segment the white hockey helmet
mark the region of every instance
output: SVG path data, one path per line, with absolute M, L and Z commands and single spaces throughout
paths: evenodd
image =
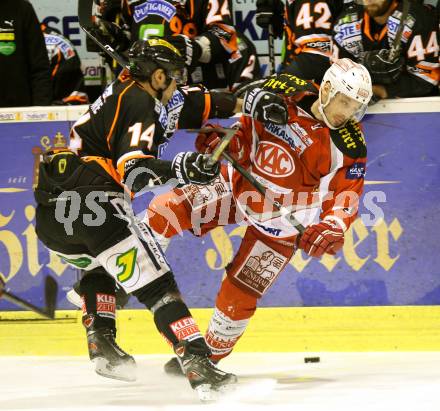
M 360 103 L 362 105 L 353 116 L 358 122 L 362 119 L 367 109 L 369 102 L 373 95 L 372 88 L 372 83 L 370 75 L 367 69 L 362 65 L 352 61 L 348 58 L 336 59 L 330 67 L 324 74 L 319 93 L 319 110 L 327 126 L 332 129 L 340 128 L 341 126 L 335 127 L 331 124 L 325 114 L 324 109 L 330 102 L 337 93 L 342 93 L 347 96 Z M 323 101 L 322 92 L 324 86 L 328 81 L 331 86 L 330 91 L 326 102 Z

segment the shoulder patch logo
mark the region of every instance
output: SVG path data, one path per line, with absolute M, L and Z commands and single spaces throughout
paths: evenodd
M 356 162 L 348 169 L 347 170 L 346 175 L 346 179 L 354 180 L 357 179 L 363 178 L 365 177 L 366 169 L 366 164 L 363 162 Z
M 157 15 L 163 18 L 169 23 L 176 13 L 176 7 L 172 4 L 164 0 L 152 0 L 141 4 L 135 7 L 133 17 L 136 23 L 138 23 L 143 20 L 149 15 Z

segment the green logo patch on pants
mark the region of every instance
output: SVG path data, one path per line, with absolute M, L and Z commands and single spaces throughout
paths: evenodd
M 6 56 L 12 55 L 15 51 L 16 50 L 16 46 L 15 42 L 0 42 L 0 54 L 2 54 Z

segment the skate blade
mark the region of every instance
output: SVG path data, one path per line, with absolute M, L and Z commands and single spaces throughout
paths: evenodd
M 66 293 L 66 297 L 69 302 L 78 308 L 82 309 L 82 302 L 81 298 L 77 292 L 73 289 L 72 289 Z
M 99 375 L 107 378 L 114 379 L 127 382 L 131 382 L 136 381 L 136 364 L 129 365 L 125 364 L 116 366 L 111 366 L 107 360 L 101 357 L 99 357 L 92 360 L 95 365 L 95 372 Z
M 234 376 L 224 382 L 220 385 L 202 384 L 196 387 L 195 389 L 199 397 L 199 400 L 204 403 L 215 402 L 232 393 L 237 389 L 237 378 L 234 374 Z

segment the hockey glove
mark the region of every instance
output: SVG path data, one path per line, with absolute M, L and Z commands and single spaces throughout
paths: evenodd
M 97 24 L 92 27 L 92 32 L 107 43 L 111 45 L 114 49 L 114 50 L 119 52 L 124 51 L 128 49 L 130 45 L 130 38 L 131 36 L 128 30 L 122 28 L 116 24 L 112 22 L 107 21 L 103 19 L 97 19 Z
M 185 64 L 189 67 L 195 67 L 199 62 L 200 58 L 202 54 L 202 49 L 199 43 L 185 35 L 177 35 L 173 36 L 168 36 L 163 39 L 168 42 L 174 46 L 181 54 L 185 60 Z
M 344 234 L 341 228 L 331 221 L 322 221 L 318 224 L 308 226 L 300 238 L 299 243 L 299 248 L 303 249 L 307 254 L 313 257 L 320 257 L 325 253 L 333 255 L 343 247 L 344 241 Z
M 266 30 L 270 24 L 273 28 L 274 37 L 278 38 L 282 38 L 284 29 L 284 6 L 281 0 L 257 0 L 256 7 L 256 21 L 257 25 Z
M 405 62 L 402 56 L 397 57 L 394 61 L 389 61 L 390 50 L 386 49 L 379 49 L 381 50 L 376 50 L 364 52 L 360 57 L 360 63 L 364 65 L 370 73 L 373 83 L 383 84 L 386 85 L 394 83 L 396 81 L 403 69 Z
M 172 161 L 172 169 L 175 177 L 181 185 L 191 184 L 206 185 L 213 181 L 218 175 L 220 171 L 220 166 L 218 162 L 212 167 L 210 168 L 206 165 L 209 155 L 190 152 L 179 152 Z
M 242 132 L 237 126 L 237 131 L 236 135 L 232 138 L 228 145 L 226 149 L 230 155 L 240 162 L 246 160 L 250 154 L 250 150 L 248 146 L 241 140 Z M 195 142 L 195 146 L 198 152 L 207 154 L 211 154 L 220 142 L 222 138 L 215 132 L 209 133 L 200 133 L 197 137 Z M 222 127 L 221 125 L 211 124 L 207 123 L 204 127 Z M 235 125 L 231 126 L 235 128 Z M 235 123 L 238 125 L 240 123 Z
M 121 0 L 95 0 L 95 2 L 99 7 L 99 13 L 102 17 L 104 19 L 108 21 L 113 21 L 115 18 L 116 14 L 121 12 L 122 7 L 121 6 Z
M 288 113 L 287 105 L 282 97 L 274 93 L 263 90 L 260 88 L 255 88 L 247 91 L 246 92 L 243 99 L 243 109 L 242 107 L 243 114 L 251 117 L 263 123 L 270 122 L 279 125 L 287 125 Z

